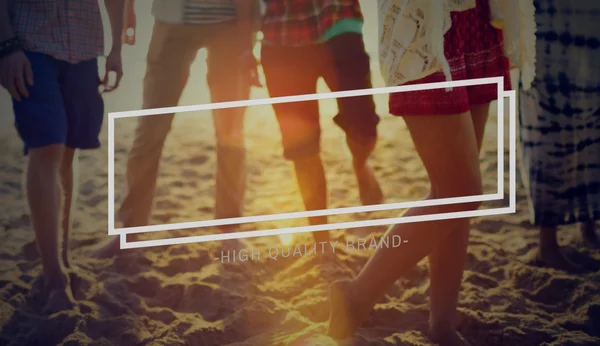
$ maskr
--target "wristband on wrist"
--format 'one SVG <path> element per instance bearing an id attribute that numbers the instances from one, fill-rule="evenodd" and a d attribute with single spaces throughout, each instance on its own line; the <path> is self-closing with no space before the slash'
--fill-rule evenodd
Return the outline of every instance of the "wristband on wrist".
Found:
<path id="1" fill-rule="evenodd" d="M 0 58 L 3 58 L 19 50 L 21 50 L 21 45 L 19 40 L 16 37 L 0 42 Z"/>

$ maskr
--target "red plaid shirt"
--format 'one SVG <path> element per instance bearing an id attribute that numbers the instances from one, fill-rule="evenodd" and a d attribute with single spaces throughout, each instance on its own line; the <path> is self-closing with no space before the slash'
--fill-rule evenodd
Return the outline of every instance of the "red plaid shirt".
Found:
<path id="1" fill-rule="evenodd" d="M 267 44 L 296 46 L 317 43 L 330 27 L 341 19 L 363 19 L 363 17 L 358 0 L 264 0 L 264 10 L 262 30 L 264 36 L 263 42 Z"/>
<path id="2" fill-rule="evenodd" d="M 24 49 L 29 51 L 47 54 L 59 60 L 75 63 L 92 59 L 104 54 L 104 30 L 98 0 L 13 0 L 11 18 L 12 26 Z"/>

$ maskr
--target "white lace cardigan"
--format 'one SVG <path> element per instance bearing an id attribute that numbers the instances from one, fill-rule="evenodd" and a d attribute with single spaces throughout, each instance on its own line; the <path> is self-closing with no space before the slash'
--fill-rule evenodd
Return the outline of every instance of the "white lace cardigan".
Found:
<path id="1" fill-rule="evenodd" d="M 448 80 L 451 80 L 450 69 L 444 54 L 444 35 L 451 27 L 450 11 L 464 11 L 475 7 L 476 0 L 379 0 L 379 59 L 381 72 L 388 86 L 399 85 L 425 77 L 441 69 Z M 505 54 L 514 66 L 520 70 L 524 90 L 529 88 L 535 76 L 535 46 L 536 38 L 535 9 L 532 0 L 489 0 L 494 23 L 502 22 Z"/>

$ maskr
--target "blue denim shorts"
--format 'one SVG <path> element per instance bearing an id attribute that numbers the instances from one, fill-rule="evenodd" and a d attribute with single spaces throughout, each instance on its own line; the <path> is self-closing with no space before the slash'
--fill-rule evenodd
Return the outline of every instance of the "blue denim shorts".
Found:
<path id="1" fill-rule="evenodd" d="M 62 144 L 69 148 L 76 149 L 94 149 L 100 147 L 99 135 L 102 127 L 104 114 L 104 105 L 102 97 L 99 91 L 99 75 L 97 59 L 89 60 L 74 64 L 58 60 L 46 54 L 26 52 L 33 71 L 34 86 L 28 86 L 29 96 L 18 101 L 13 99 L 13 108 L 15 116 L 15 125 L 20 136 L 24 143 L 24 150 L 25 154 L 31 149 L 57 144 Z"/>

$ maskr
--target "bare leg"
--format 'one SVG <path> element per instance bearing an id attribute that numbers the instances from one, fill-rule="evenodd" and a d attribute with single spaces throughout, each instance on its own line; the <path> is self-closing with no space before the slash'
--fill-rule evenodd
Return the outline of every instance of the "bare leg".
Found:
<path id="1" fill-rule="evenodd" d="M 244 131 L 244 124 L 245 108 L 213 110 L 213 121 L 216 135 L 217 159 L 215 196 L 215 215 L 216 219 L 239 217 L 243 215 L 247 173 Z M 247 99 L 249 95 L 249 87 L 243 78 L 238 75 L 224 74 L 227 68 L 213 63 L 209 65 L 211 75 L 216 75 L 221 78 L 213 78 L 210 85 L 212 102 L 223 102 L 235 99 Z M 236 225 L 222 227 L 222 231 L 229 232 L 237 230 Z M 217 67 L 221 70 L 214 71 Z"/>
<path id="2" fill-rule="evenodd" d="M 177 105 L 189 77 L 190 68 L 200 47 L 197 41 L 197 31 L 192 27 L 156 21 L 154 26 L 146 60 L 147 64 L 143 86 L 143 109 L 170 107 Z M 148 224 L 154 203 L 154 197 L 164 143 L 171 128 L 174 114 L 162 114 L 139 118 L 134 141 L 128 157 L 127 168 L 127 193 L 118 213 L 118 217 L 125 227 L 143 226 Z M 120 240 L 116 235 L 92 253 L 95 258 L 110 258 L 117 254 L 120 249 Z M 129 234 L 126 241 L 136 241 L 137 234 Z"/>
<path id="3" fill-rule="evenodd" d="M 588 247 L 594 249 L 600 249 L 600 240 L 596 232 L 596 224 L 593 220 L 589 222 L 583 223 L 580 226 L 581 236 L 584 244 Z"/>
<path id="4" fill-rule="evenodd" d="M 466 258 L 470 228 L 469 219 L 462 219 L 462 223 L 449 235 L 439 245 L 429 256 L 430 278 L 430 330 L 431 338 L 435 341 L 449 340 L 456 337 L 456 321 L 455 317 Z M 489 110 L 489 104 L 471 107 L 473 126 L 477 142 L 478 149 L 480 153 Z"/>
<path id="5" fill-rule="evenodd" d="M 570 272 L 578 272 L 581 268 L 570 260 L 568 258 L 562 251 L 558 243 L 557 236 L 557 228 L 553 227 L 540 227 L 540 233 L 538 255 L 538 259 L 542 264 L 553 268 Z"/>
<path id="6" fill-rule="evenodd" d="M 349 138 L 346 141 L 352 155 L 353 163 L 353 167 L 357 180 L 361 202 L 364 205 L 374 205 L 383 203 L 384 196 L 380 186 L 372 169 L 368 164 L 368 160 L 375 148 L 377 139 L 373 139 L 370 143 L 359 143 Z"/>
<path id="7" fill-rule="evenodd" d="M 65 309 L 71 309 L 75 303 L 69 283 L 69 278 L 60 253 L 59 239 L 61 198 L 59 174 L 64 151 L 64 145 L 53 145 L 41 148 L 31 149 L 27 176 L 27 196 L 34 229 L 43 267 L 45 283 L 44 284 L 47 295 L 47 303 L 43 310 L 48 313 L 53 313 Z"/>
<path id="8" fill-rule="evenodd" d="M 356 176 L 360 199 L 363 205 L 370 205 L 381 204 L 384 198 L 383 193 L 372 169 L 367 162 L 375 147 L 377 140 L 377 125 L 379 121 L 374 100 L 372 95 L 337 98 L 339 112 L 334 119 L 335 123 L 346 132 L 346 143 L 352 155 L 354 172 Z M 326 83 L 332 91 L 341 91 L 365 89 L 372 88 L 370 58 L 365 49 L 362 35 L 353 33 L 346 33 L 335 37 L 326 43 L 330 56 L 330 63 L 321 73 Z"/>
<path id="9" fill-rule="evenodd" d="M 64 265 L 67 269 L 71 269 L 70 242 L 70 238 L 72 223 L 72 210 L 73 203 L 77 198 L 77 190 L 73 188 L 76 184 L 78 173 L 78 161 L 75 156 L 76 150 L 69 148 L 65 148 L 63 155 L 60 172 L 63 194 L 63 201 L 62 234 L 62 257 Z"/>
<path id="10" fill-rule="evenodd" d="M 215 127 L 217 143 L 216 154 L 217 158 L 215 196 L 215 218 L 231 218 L 243 216 L 247 174 L 247 166 L 244 133 L 244 117 L 245 109 L 234 108 L 225 110 L 213 111 L 213 120 Z M 227 248 L 240 250 L 245 247 L 245 241 L 237 239 L 225 241 Z M 221 232 L 229 233 L 238 231 L 239 225 L 220 226 Z M 224 93 L 223 88 L 213 85 L 212 90 L 216 96 Z M 224 94 L 216 100 L 226 99 Z M 230 89 L 233 83 L 226 86 Z"/>
<path id="11" fill-rule="evenodd" d="M 298 184 L 305 206 L 306 210 L 321 210 L 327 208 L 327 187 L 325 171 L 323 165 L 320 154 L 293 161 Z M 316 242 L 324 242 L 329 241 L 329 234 L 325 231 L 312 233 Z M 311 225 L 327 224 L 327 217 L 324 216 L 308 218 Z"/>
<path id="12" fill-rule="evenodd" d="M 329 335 L 337 339 L 342 339 L 352 335 L 368 315 L 374 305 L 385 293 L 394 282 L 407 273 L 421 260 L 437 248 L 456 229 L 464 228 L 465 219 L 450 219 L 439 221 L 399 224 L 390 228 L 388 236 L 397 235 L 409 243 L 400 249 L 381 248 L 376 251 L 363 269 L 355 279 L 331 284 L 331 299 L 332 309 L 330 318 Z M 476 135 L 473 126 L 471 115 L 468 111 L 462 114 L 447 116 L 407 117 L 405 119 L 418 152 L 426 168 L 433 187 L 429 198 L 444 198 L 477 195 L 481 194 L 482 188 Z M 471 204 L 436 206 L 409 209 L 404 215 L 411 216 L 471 210 L 478 208 L 479 202 Z"/>

